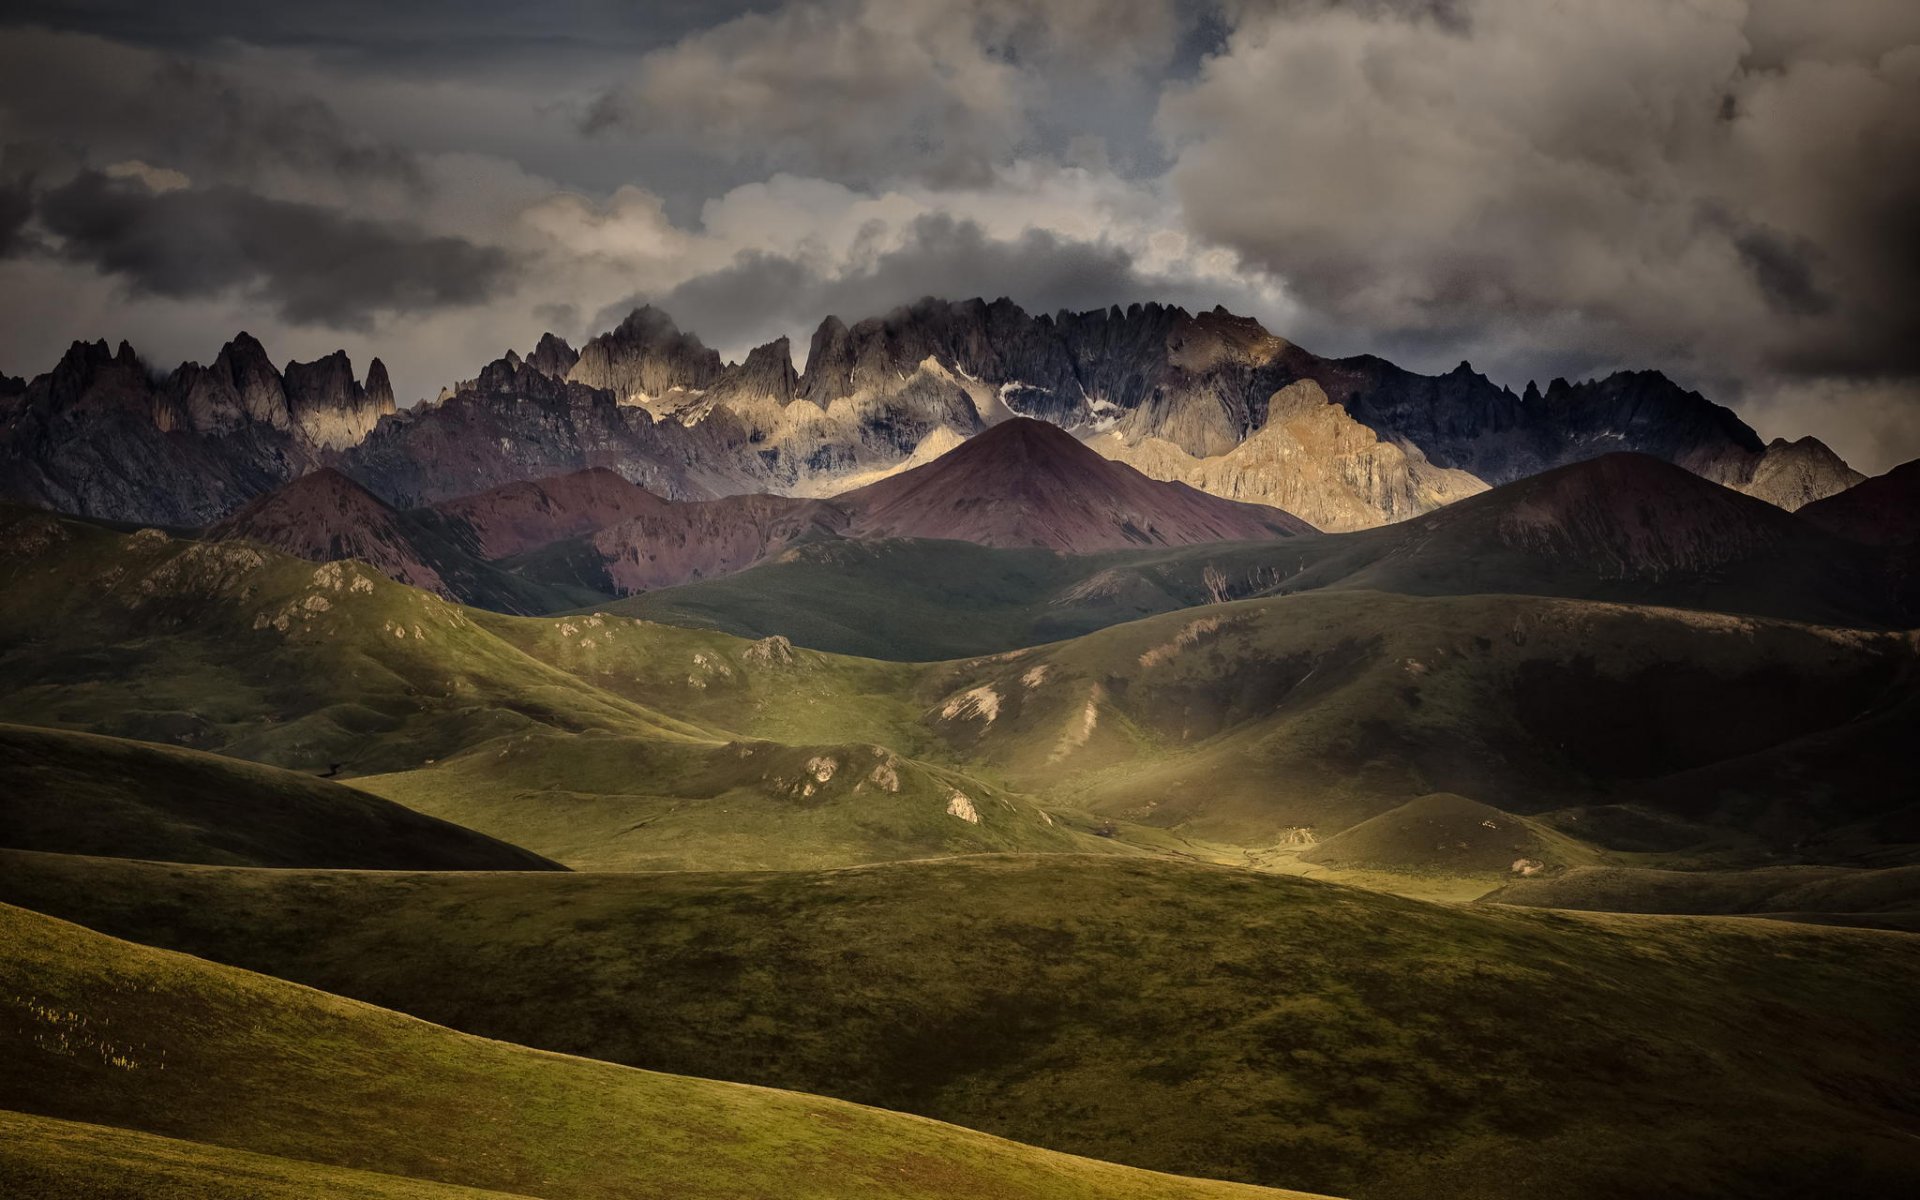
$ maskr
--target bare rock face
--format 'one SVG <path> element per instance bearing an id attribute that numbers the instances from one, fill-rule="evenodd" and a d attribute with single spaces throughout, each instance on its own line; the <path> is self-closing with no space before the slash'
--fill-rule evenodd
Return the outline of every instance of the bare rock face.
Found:
<path id="1" fill-rule="evenodd" d="M 396 406 L 383 364 L 376 358 L 371 362 L 365 387 L 355 380 L 351 364 L 343 350 L 310 363 L 289 362 L 282 374 L 293 428 L 308 445 L 321 450 L 343 450 L 360 443 L 383 417 L 395 413 Z"/>
<path id="2" fill-rule="evenodd" d="M 287 428 L 284 408 L 274 408 L 274 372 L 252 361 L 252 339 L 239 340 L 208 369 L 190 363 L 159 381 L 126 343 L 111 351 L 105 342 L 75 343 L 53 370 L 27 384 L 9 404 L 10 417 L 0 433 L 0 494 L 27 503 L 88 516 L 148 524 L 198 526 L 218 518 L 312 465 L 311 452 Z"/>
<path id="3" fill-rule="evenodd" d="M 623 404 L 666 397 L 675 392 L 704 391 L 721 373 L 723 365 L 719 355 L 705 347 L 696 335 L 681 332 L 668 315 L 649 305 L 635 310 L 613 330 L 588 341 L 565 377 L 570 381 L 612 393 Z"/>
<path id="4" fill-rule="evenodd" d="M 1213 495 L 1284 509 L 1326 532 L 1343 532 L 1406 519 L 1487 489 L 1484 483 L 1466 471 L 1434 467 L 1417 448 L 1385 442 L 1328 399 L 1318 383 L 1303 379 L 1277 392 L 1269 399 L 1267 423 L 1225 454 L 1198 459 L 1163 438 L 1148 438 L 1131 445 L 1118 433 L 1101 434 L 1088 442 L 1093 449 L 1157 479 L 1178 480 Z"/>
<path id="5" fill-rule="evenodd" d="M 1792 443 L 1780 438 L 1768 444 L 1753 464 L 1747 477 L 1734 485 L 1739 490 L 1794 512 L 1812 502 L 1836 495 L 1861 483 L 1866 477 L 1851 468 L 1836 454 L 1816 438 L 1804 437 Z"/>
<path id="6" fill-rule="evenodd" d="M 261 343 L 243 331 L 223 347 L 208 369 L 191 362 L 183 364 L 167 382 L 168 397 L 160 422 L 165 429 L 177 428 L 199 433 L 224 433 L 251 422 L 284 430 L 290 426 L 289 406 L 280 373 L 274 369 Z"/>
<path id="7" fill-rule="evenodd" d="M 644 408 L 621 404 L 612 392 L 549 376 L 511 354 L 484 367 L 476 378 L 429 408 L 394 415 L 335 459 L 341 470 L 389 501 L 403 506 L 429 505 L 512 483 L 604 466 L 659 496 L 696 499 L 746 489 L 748 482 L 696 434 L 678 425 L 660 426 Z"/>
<path id="8" fill-rule="evenodd" d="M 967 438 L 1022 416 L 1063 428 L 1110 458 L 1227 499 L 1274 505 L 1334 530 L 1404 520 L 1481 489 L 1620 450 L 1645 453 L 1789 509 L 1845 489 L 1860 478 L 1816 440 L 1767 445 L 1733 413 L 1651 371 L 1511 392 L 1462 364 L 1444 375 L 1422 376 L 1375 357 L 1324 359 L 1220 308 L 1198 313 L 1156 304 L 1036 316 L 1005 300 L 925 300 L 850 324 L 828 316 L 814 333 L 803 373 L 783 338 L 730 365 L 657 309 L 645 306 L 577 351 L 550 333 L 524 358 L 511 352 L 419 409 L 400 413 L 378 360 L 359 384 L 343 352 L 276 372 L 255 339 L 238 335 L 207 368 L 190 363 L 157 382 L 129 349 L 78 345 L 55 371 L 11 392 L 0 387 L 0 458 L 9 495 L 77 512 L 148 522 L 202 524 L 316 466 L 333 464 L 389 502 L 412 506 L 599 465 L 670 500 L 762 493 L 825 497 L 920 467 Z"/>
<path id="9" fill-rule="evenodd" d="M 528 354 L 525 361 L 530 366 L 544 374 L 557 379 L 564 379 L 581 357 L 566 341 L 549 332 L 542 335 L 534 350 Z"/>

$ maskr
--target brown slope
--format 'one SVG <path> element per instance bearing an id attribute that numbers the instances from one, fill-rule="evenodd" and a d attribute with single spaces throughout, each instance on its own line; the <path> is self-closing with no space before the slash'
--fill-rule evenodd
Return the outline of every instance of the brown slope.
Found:
<path id="1" fill-rule="evenodd" d="M 741 495 L 716 500 L 672 503 L 600 530 L 587 541 L 616 593 L 628 594 L 729 574 L 746 568 L 796 542 L 823 534 L 834 535 L 847 528 L 848 513 L 834 502 L 767 495 Z"/>
<path id="2" fill-rule="evenodd" d="M 999 548 L 1046 548 L 1067 553 L 1225 541 L 1267 540 L 1314 532 L 1306 522 L 1274 507 L 1223 500 L 1183 484 L 1156 481 L 1123 464 L 1109 461 L 1063 430 L 1045 421 L 1017 418 L 992 427 L 933 462 L 837 497 L 854 514 L 851 533 L 866 539 L 908 537 L 962 540 Z"/>
<path id="3" fill-rule="evenodd" d="M 1896 467 L 1882 475 L 1870 478 L 1840 493 L 1808 504 L 1799 510 L 1800 517 L 1833 534 L 1852 541 L 1881 546 L 1899 546 L 1920 543 L 1920 458 Z"/>
<path id="4" fill-rule="evenodd" d="M 325 562 L 351 558 L 366 562 L 394 580 L 448 597 L 453 594 L 439 572 L 426 562 L 429 555 L 417 541 L 419 535 L 406 516 L 336 470 L 325 467 L 255 500 L 207 530 L 211 540 L 248 540 L 310 561 Z"/>
<path id="5" fill-rule="evenodd" d="M 1872 625 L 1905 624 L 1909 615 L 1880 554 L 1835 538 L 1811 522 L 1647 454 L 1617 453 L 1541 473 L 1395 526 L 1343 536 L 1309 569 L 1282 590 L 1334 585 L 1417 594 L 1501 593 L 1559 595 Z"/>
<path id="6" fill-rule="evenodd" d="M 1520 481 L 1483 502 L 1467 501 L 1450 514 L 1427 517 L 1423 523 L 1438 533 L 1469 533 L 1473 539 L 1546 560 L 1590 562 L 1600 577 L 1657 577 L 1682 572 L 1709 570 L 1769 549 L 1790 538 L 1797 524 L 1776 507 L 1752 500 L 1651 456 L 1620 452 Z"/>
<path id="7" fill-rule="evenodd" d="M 661 514 L 670 504 L 605 467 L 597 467 L 535 480 L 514 482 L 431 506 L 465 532 L 473 550 L 485 559 L 496 560 L 532 551 L 564 539 L 582 536 L 642 515 Z"/>

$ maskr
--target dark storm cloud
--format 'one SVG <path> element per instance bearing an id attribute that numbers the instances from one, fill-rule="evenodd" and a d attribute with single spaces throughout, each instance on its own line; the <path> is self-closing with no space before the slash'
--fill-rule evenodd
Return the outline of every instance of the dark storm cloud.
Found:
<path id="1" fill-rule="evenodd" d="M 291 322 L 342 328 L 367 328 L 377 313 L 418 311 L 481 303 L 509 281 L 512 263 L 504 252 L 453 237 L 431 236 L 402 225 L 359 218 L 316 206 L 271 199 L 229 187 L 154 192 L 139 183 L 119 183 L 91 171 L 38 197 L 38 220 L 59 242 L 57 254 L 117 278 L 136 294 L 182 299 L 241 292 Z"/>
<path id="2" fill-rule="evenodd" d="M 30 184 L 23 180 L 0 180 L 0 259 L 21 251 L 28 245 L 27 224 L 33 214 L 34 207 Z"/>
<path id="3" fill-rule="evenodd" d="M 1705 363 L 1742 373 L 1911 373 L 1920 368 L 1920 262 L 1914 251 L 1920 196 L 1920 7 L 1897 0 L 1669 4 L 1661 0 L 1460 0 L 1453 4 L 1282 2 L 1243 5 L 1236 30 L 1191 88 L 1175 89 L 1159 118 L 1178 155 L 1171 178 L 1195 227 L 1287 279 L 1321 325 L 1380 343 L 1442 337 L 1466 344 L 1558 338 L 1601 359 Z"/>
<path id="4" fill-rule="evenodd" d="M 138 0 L 10 0 L 0 6 L 0 22 L 88 33 L 132 43 L 174 49 L 195 49 L 234 39 L 262 46 L 314 47 L 384 59 L 408 56 L 412 61 L 552 53 L 556 47 L 575 46 L 630 53 L 669 42 L 698 27 L 722 21 L 750 7 L 749 0 L 657 0 L 644 4 L 608 3 L 604 0 L 550 0 L 531 13 L 527 5 L 496 0 L 415 0 L 402 4 L 347 0 L 311 0 L 298 4 L 240 3 L 233 0 L 172 0 L 164 5 Z"/>
<path id="5" fill-rule="evenodd" d="M 77 149 L 97 163 L 134 157 L 198 173 L 243 174 L 275 169 L 327 179 L 335 185 L 374 181 L 418 185 L 418 168 L 412 154 L 345 128 L 328 104 L 316 97 L 278 94 L 245 84 L 227 71 L 187 58 L 153 53 L 95 39 L 29 31 L 7 34 L 0 43 L 0 125 L 11 142 Z"/>
<path id="6" fill-rule="evenodd" d="M 596 317 L 594 329 L 608 328 L 635 305 L 650 300 L 711 344 L 743 347 L 791 330 L 808 329 L 829 314 L 851 321 L 880 314 L 930 294 L 949 299 L 1007 296 L 1033 313 L 1085 309 L 1152 300 L 1191 306 L 1246 298 L 1222 294 L 1220 289 L 1141 273 L 1127 251 L 1109 244 L 1078 242 L 1036 229 L 1014 239 L 993 239 L 977 223 L 935 214 L 914 221 L 905 243 L 844 274 L 831 275 L 795 258 L 761 252 L 742 253 L 726 268 L 691 279 L 664 293 L 611 306 Z"/>

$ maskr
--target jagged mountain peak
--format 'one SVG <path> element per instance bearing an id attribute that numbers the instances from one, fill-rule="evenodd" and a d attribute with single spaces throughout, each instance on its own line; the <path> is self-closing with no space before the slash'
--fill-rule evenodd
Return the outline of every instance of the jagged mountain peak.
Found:
<path id="1" fill-rule="evenodd" d="M 661 396 L 676 389 L 703 390 L 718 378 L 725 367 L 717 351 L 707 348 L 695 333 L 681 331 L 670 315 L 649 303 L 633 309 L 614 329 L 587 341 L 566 373 L 566 379 L 613 392 L 621 400 Z"/>
<path id="2" fill-rule="evenodd" d="M 545 332 L 525 360 L 536 369 L 549 376 L 563 379 L 579 360 L 579 352 L 573 349 L 567 341 L 550 332 Z"/>

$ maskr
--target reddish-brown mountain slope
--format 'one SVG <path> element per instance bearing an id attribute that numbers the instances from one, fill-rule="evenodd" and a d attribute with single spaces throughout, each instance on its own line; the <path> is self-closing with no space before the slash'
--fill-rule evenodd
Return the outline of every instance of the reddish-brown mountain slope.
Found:
<path id="1" fill-rule="evenodd" d="M 467 532 L 472 550 L 485 559 L 496 560 L 532 551 L 567 538 L 582 536 L 639 516 L 663 513 L 670 504 L 607 468 L 597 467 L 541 479 L 511 483 L 437 504 L 432 507 Z"/>
<path id="2" fill-rule="evenodd" d="M 846 511 L 832 502 L 765 495 L 742 495 L 715 500 L 672 503 L 601 530 L 588 539 L 590 546 L 603 563 L 607 579 L 618 593 L 628 594 L 737 572 L 806 537 L 843 532 L 849 522 Z"/>
<path id="3" fill-rule="evenodd" d="M 1041 547 L 1069 553 L 1221 541 L 1274 539 L 1314 531 L 1305 521 L 1273 507 L 1222 500 L 1182 484 L 1153 480 L 1130 467 L 1106 459 L 1054 424 L 1018 417 L 992 427 L 933 462 L 837 497 L 836 502 L 853 512 L 852 535 L 866 539 L 901 537 L 955 539 L 1001 548 Z"/>
<path id="4" fill-rule="evenodd" d="M 1914 460 L 1827 498 L 1810 503 L 1799 510 L 1799 516 L 1838 536 L 1871 545 L 1894 546 L 1920 544 L 1920 460 Z"/>
<path id="5" fill-rule="evenodd" d="M 425 561 L 432 556 L 418 543 L 418 532 L 407 517 L 335 469 L 317 470 L 257 499 L 208 530 L 206 535 L 215 540 L 244 539 L 311 561 L 324 562 L 350 558 L 362 560 L 397 581 L 444 595 L 453 595 L 440 573 Z"/>

